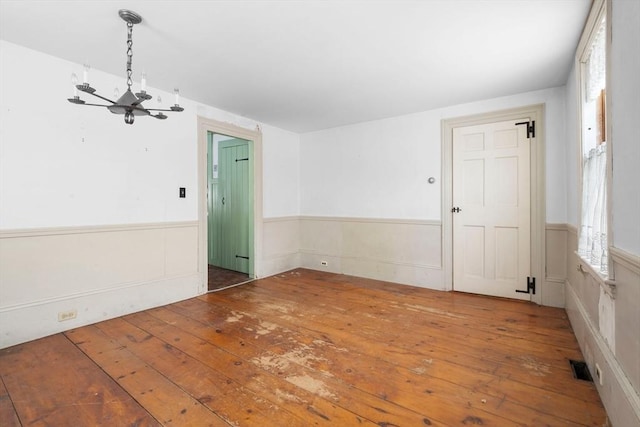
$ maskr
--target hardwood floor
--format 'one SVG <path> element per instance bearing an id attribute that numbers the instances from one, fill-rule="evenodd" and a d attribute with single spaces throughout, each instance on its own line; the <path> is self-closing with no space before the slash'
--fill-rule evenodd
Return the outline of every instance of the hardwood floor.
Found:
<path id="1" fill-rule="evenodd" d="M 572 378 L 568 359 L 583 360 L 564 310 L 493 298 L 429 290 L 352 277 L 300 269 L 185 301 L 81 328 L 0 351 L 0 425 L 140 426 L 144 425 L 245 426 L 444 426 L 467 425 L 500 426 L 602 426 L 607 418 L 593 384 Z"/>
<path id="2" fill-rule="evenodd" d="M 251 279 L 248 274 L 243 273 L 226 269 L 211 265 L 208 265 L 208 291 L 219 290 L 241 283 L 246 282 Z"/>

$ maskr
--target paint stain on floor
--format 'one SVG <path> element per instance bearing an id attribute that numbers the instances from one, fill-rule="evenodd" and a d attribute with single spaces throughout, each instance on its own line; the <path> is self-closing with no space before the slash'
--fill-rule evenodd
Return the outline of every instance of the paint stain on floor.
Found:
<path id="1" fill-rule="evenodd" d="M 533 356 L 523 356 L 519 358 L 521 366 L 529 371 L 532 375 L 541 377 L 546 376 L 551 373 L 550 365 L 536 360 Z"/>
<path id="2" fill-rule="evenodd" d="M 465 319 L 466 316 L 461 315 L 447 311 L 430 307 L 423 306 L 421 305 L 405 303 L 401 305 L 407 310 L 412 311 L 423 312 L 443 316 L 451 318 L 461 319 Z M 397 309 L 401 307 L 396 306 Z"/>
<path id="3" fill-rule="evenodd" d="M 229 315 L 225 321 L 228 323 L 233 323 L 238 322 L 245 316 L 241 313 L 237 313 L 239 312 L 232 311 L 230 317 Z"/>
<path id="4" fill-rule="evenodd" d="M 339 399 L 337 395 L 328 390 L 326 384 L 322 381 L 305 374 L 305 375 L 290 376 L 285 378 L 285 380 L 309 392 L 324 398 L 330 399 L 334 401 L 338 401 Z"/>

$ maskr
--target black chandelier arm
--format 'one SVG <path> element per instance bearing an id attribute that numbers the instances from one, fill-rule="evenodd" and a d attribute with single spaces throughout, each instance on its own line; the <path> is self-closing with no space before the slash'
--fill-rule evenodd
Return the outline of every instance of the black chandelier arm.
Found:
<path id="1" fill-rule="evenodd" d="M 135 110 L 143 112 L 147 114 L 151 114 L 149 110 L 141 106 L 132 105 L 131 108 L 132 111 Z"/>
<path id="2" fill-rule="evenodd" d="M 86 103 L 86 102 L 81 105 L 92 106 L 103 107 L 107 108 L 110 106 L 108 105 L 98 104 Z"/>
<path id="3" fill-rule="evenodd" d="M 90 92 L 82 91 L 84 92 L 92 95 L 103 100 L 111 103 L 112 104 L 116 104 L 116 102 L 109 99 L 98 94 L 94 92 Z M 80 84 L 79 86 L 81 86 Z"/>
<path id="4" fill-rule="evenodd" d="M 169 112 L 180 112 L 184 110 L 184 108 L 177 106 L 179 107 L 174 106 L 169 109 L 145 109 L 148 111 L 152 111 Z"/>

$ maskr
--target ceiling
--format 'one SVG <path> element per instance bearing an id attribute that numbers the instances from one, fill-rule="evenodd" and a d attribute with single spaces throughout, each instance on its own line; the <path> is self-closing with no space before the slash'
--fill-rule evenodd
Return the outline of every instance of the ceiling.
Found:
<path id="1" fill-rule="evenodd" d="M 143 22 L 133 28 L 133 61 L 134 81 L 144 69 L 149 85 L 170 92 L 178 86 L 183 97 L 295 132 L 305 132 L 400 115 L 484 99 L 563 85 L 569 72 L 573 57 L 590 5 L 590 0 L 514 0 L 330 1 L 262 1 L 148 0 L 110 1 L 0 0 L 0 38 L 78 63 L 90 63 L 93 68 L 124 76 L 126 26 L 117 13 L 122 7 L 142 14 Z"/>

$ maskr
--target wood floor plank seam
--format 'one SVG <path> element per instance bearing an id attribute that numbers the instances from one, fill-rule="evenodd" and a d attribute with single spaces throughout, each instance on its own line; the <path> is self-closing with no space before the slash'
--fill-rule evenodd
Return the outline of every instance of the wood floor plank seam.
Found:
<path id="1" fill-rule="evenodd" d="M 156 319 L 160 322 L 165 323 L 166 328 L 174 328 L 179 330 L 181 334 L 193 336 L 192 337 L 197 340 L 204 341 L 200 336 L 194 334 L 190 331 L 165 322 L 161 319 Z M 327 405 L 332 405 L 335 403 L 325 399 L 320 395 L 314 395 L 313 399 L 308 399 L 313 401 L 316 405 L 327 407 Z M 218 347 L 214 344 L 207 342 L 207 344 L 217 348 L 219 350 L 224 352 L 237 359 L 243 359 L 242 356 L 223 348 Z M 309 411 L 327 421 L 331 421 L 328 417 L 322 416 L 323 411 L 314 409 L 314 410 Z M 268 375 L 272 379 L 280 381 L 281 378 L 269 371 L 264 371 L 264 375 Z M 148 316 L 152 316 L 158 309 L 148 311 Z M 127 318 L 134 318 L 139 317 L 139 315 L 132 315 Z M 343 410 L 352 413 L 347 408 Z M 195 357 L 195 354 L 190 354 L 194 357 Z M 152 332 L 148 328 L 147 331 Z M 359 415 L 351 413 L 355 416 Z M 179 345 L 180 343 L 175 344 Z"/>
<path id="2" fill-rule="evenodd" d="M 200 361 L 194 358 L 190 355 L 186 353 L 174 346 L 168 341 L 163 341 L 154 336 L 153 338 L 158 339 L 158 341 L 163 342 L 166 349 L 178 351 L 187 358 L 194 361 L 194 363 L 201 364 L 202 366 L 206 366 Z M 129 316 L 123 319 L 126 322 L 132 327 L 148 333 L 148 331 L 146 331 L 130 321 L 135 315 Z M 188 393 L 198 400 L 206 406 L 208 406 L 208 402 L 205 401 L 205 399 L 200 398 L 190 391 L 185 388 L 185 393 Z M 235 383 L 230 377 L 226 377 L 226 384 L 229 384 L 229 381 L 233 381 Z M 142 357 L 145 354 L 141 352 L 136 352 L 136 354 Z M 234 421 L 229 419 L 228 422 L 233 425 Z M 254 400 L 258 400 L 259 399 L 256 394 Z M 214 408 L 210 407 L 211 410 L 215 412 Z M 227 350 L 221 348 L 222 352 Z M 238 383 L 238 387 L 242 386 Z M 295 415 L 291 414 L 292 418 Z M 170 379 L 175 382 L 171 377 Z M 221 375 L 225 375 L 222 372 Z"/>
<path id="3" fill-rule="evenodd" d="M 459 366 L 462 368 L 463 368 L 463 366 Z M 409 369 L 408 367 L 407 369 Z"/>
<path id="4" fill-rule="evenodd" d="M 381 396 L 374 394 L 367 392 L 369 391 L 363 390 L 358 390 L 366 394 L 377 399 L 381 399 Z M 496 425 L 501 425 L 505 426 L 507 425 L 511 425 L 510 421 L 501 417 L 499 418 L 503 421 Z M 435 422 L 439 418 L 435 417 L 429 417 L 430 422 Z M 415 412 L 415 409 L 404 407 L 402 408 L 416 413 L 420 414 L 419 412 Z M 349 384 L 349 386 L 352 390 L 356 390 L 358 388 L 353 385 L 354 384 Z M 386 402 L 389 401 L 388 399 L 383 397 L 382 401 Z M 479 417 L 475 416 L 471 416 L 472 418 L 477 419 L 482 419 Z M 443 422 L 442 425 L 449 425 L 451 424 L 447 422 Z M 395 404 L 402 407 L 402 405 L 400 405 L 396 402 L 390 402 Z M 423 413 L 421 416 L 423 419 L 427 419 L 426 418 Z M 159 310 L 154 310 L 155 313 Z M 171 308 L 168 309 L 171 310 Z"/>
<path id="5" fill-rule="evenodd" d="M 22 422 L 21 422 L 13 401 L 7 390 L 4 380 L 0 374 L 0 425 L 7 427 L 22 426 Z"/>
<path id="6" fill-rule="evenodd" d="M 446 379 L 443 380 L 448 381 Z M 569 421 L 568 419 L 567 421 Z M 514 403 L 515 403 L 515 402 L 514 401 Z"/>
<path id="7" fill-rule="evenodd" d="M 568 367 L 567 370 L 568 372 Z"/>
<path id="8" fill-rule="evenodd" d="M 370 279 L 302 269 L 297 269 L 236 287 L 90 325 L 0 351 L 0 425 L 81 425 L 110 426 L 183 425 L 230 427 L 399 426 L 603 426 L 608 420 L 594 384 L 573 379 L 567 358 L 583 358 L 565 310 L 508 300 L 454 292 L 442 292 Z"/>
<path id="9" fill-rule="evenodd" d="M 430 298 L 426 296 L 418 297 L 412 295 L 402 297 L 414 301 L 419 305 L 423 302 L 436 303 L 440 306 L 454 308 L 458 312 L 462 312 L 472 314 L 477 318 L 494 318 L 494 312 L 487 308 L 473 306 L 469 306 L 465 304 L 458 304 L 445 301 L 441 298 Z M 532 313 L 528 314 L 520 312 L 516 312 L 511 315 L 513 321 L 519 320 L 522 321 L 524 316 L 536 319 L 537 322 L 542 321 L 552 322 L 552 326 L 548 327 L 542 327 L 538 324 L 537 326 L 542 329 L 551 334 L 556 334 L 560 333 L 564 335 L 568 332 L 572 332 L 571 327 L 566 322 L 568 318 L 565 314 L 554 319 L 543 319 L 538 315 Z M 366 294 L 374 298 L 386 295 L 378 291 L 366 288 L 363 288 L 357 291 L 359 295 Z M 295 296 L 302 289 L 306 289 L 303 287 L 293 287 L 290 283 L 280 282 L 289 288 L 288 292 Z M 537 310 L 542 307 L 536 306 L 531 303 L 521 302 L 518 304 L 522 308 L 527 308 L 531 307 Z M 557 331 L 560 324 L 566 329 L 563 331 Z M 515 322 L 512 326 L 521 327 L 520 322 Z M 357 300 L 362 299 L 356 295 L 352 299 Z M 349 292 L 355 293 L 356 289 Z"/>
<path id="10" fill-rule="evenodd" d="M 565 351 L 566 355 L 565 359 L 575 358 L 575 357 L 579 356 L 579 349 L 576 345 L 573 349 L 566 349 L 571 351 L 567 352 Z M 537 349 L 532 349 L 529 351 L 536 351 L 540 355 L 544 357 L 548 355 L 548 352 Z M 458 334 L 463 338 L 467 338 L 469 334 L 465 331 L 462 331 Z M 522 339 L 518 338 L 514 340 L 516 344 Z M 328 316 L 337 317 L 337 314 L 328 314 Z M 357 314 L 359 313 L 351 310 L 350 314 Z M 267 298 L 272 298 L 267 294 L 262 294 Z M 499 340 L 503 338 L 498 335 Z M 513 344 L 507 344 L 505 345 L 509 346 L 509 345 L 513 346 Z M 423 325 L 430 327 L 433 325 Z M 569 369 L 567 361 L 567 370 Z M 476 339 L 472 337 L 468 339 Z M 260 292 L 258 289 L 256 292 Z"/>
<path id="11" fill-rule="evenodd" d="M 520 330 L 524 328 L 524 326 L 520 326 L 514 321 L 509 326 Z M 451 319 L 444 318 L 442 319 L 446 324 L 447 320 L 453 320 Z M 571 329 L 567 329 L 568 332 L 573 332 L 569 330 Z M 566 324 L 566 320 L 567 320 L 565 317 L 564 321 Z M 258 289 L 257 291 L 259 292 L 260 290 Z M 365 289 L 364 292 L 367 292 Z M 565 335 L 566 337 L 566 334 L 562 334 Z M 542 341 L 539 342 L 543 343 Z M 394 307 L 393 304 L 392 307 Z M 368 307 L 363 307 L 366 308 Z"/>
<path id="12" fill-rule="evenodd" d="M 101 371 L 107 376 L 112 379 L 117 383 L 116 379 L 112 377 L 109 373 L 105 371 L 103 367 L 99 364 L 92 358 L 81 348 L 72 340 L 69 337 L 66 333 L 60 334 L 72 345 L 79 351 L 86 356 L 89 361 L 93 363 L 95 367 Z M 127 390 L 123 388 L 122 390 L 134 401 L 138 403 L 150 417 L 157 421 L 160 425 L 160 421 L 155 417 L 132 395 Z"/>
<path id="13" fill-rule="evenodd" d="M 163 375 L 138 358 L 124 345 L 119 342 L 115 345 L 109 343 L 110 339 L 100 337 L 99 333 L 104 335 L 96 324 L 68 332 L 69 336 L 78 335 L 84 338 L 78 345 L 89 358 L 95 361 L 104 368 L 106 373 L 112 378 L 130 395 L 146 409 L 161 424 L 167 425 L 175 422 L 179 425 L 196 425 L 194 418 L 203 420 L 207 425 L 224 426 L 231 426 L 227 422 L 201 405 L 195 403 L 195 399 Z M 168 389 L 173 397 L 171 401 L 154 397 L 159 388 Z M 89 345 L 97 338 L 104 351 L 90 351 Z M 138 379 L 139 375 L 144 375 L 144 381 Z M 180 393 L 174 394 L 175 389 L 180 389 Z M 159 385 L 157 376 L 161 377 Z M 167 383 L 161 382 L 163 378 Z M 127 364 L 126 359 L 131 359 Z M 163 400 L 165 404 L 159 404 Z M 175 408 L 170 408 L 171 404 Z M 194 410 L 196 414 L 192 415 Z"/>
<path id="14" fill-rule="evenodd" d="M 314 370 L 314 367 L 306 364 L 302 364 L 299 358 L 293 357 L 289 354 L 285 354 L 283 357 L 288 359 L 292 363 L 298 364 L 302 367 Z M 344 386 L 349 387 L 358 388 L 354 384 L 346 382 L 339 378 L 337 378 L 336 381 L 341 381 Z M 404 410 L 410 411 L 417 416 L 421 416 L 424 420 L 424 417 L 420 413 L 409 408 L 401 408 Z M 359 390 L 362 392 L 368 394 L 372 398 L 379 399 L 379 396 L 372 394 L 365 390 Z M 174 311 L 179 315 L 184 315 L 178 311 L 172 310 L 173 306 L 167 309 Z M 395 405 L 400 406 L 393 402 L 388 402 Z M 194 321 L 197 321 L 197 319 L 190 318 Z M 321 374 L 323 372 L 315 370 Z"/>

